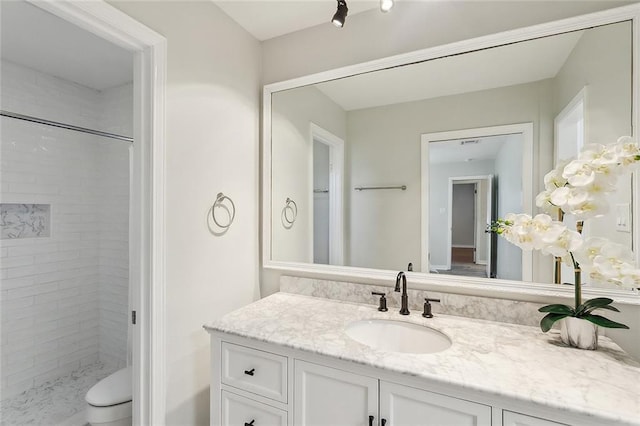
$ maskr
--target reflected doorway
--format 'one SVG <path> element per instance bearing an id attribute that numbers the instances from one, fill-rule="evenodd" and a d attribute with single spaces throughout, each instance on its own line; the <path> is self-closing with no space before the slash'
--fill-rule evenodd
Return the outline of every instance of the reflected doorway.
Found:
<path id="1" fill-rule="evenodd" d="M 313 208 L 313 237 L 313 263 L 320 264 L 343 265 L 343 207 L 344 141 L 340 138 L 315 124 L 311 123 L 312 161 L 312 171 L 313 175 L 311 180 L 313 188 L 310 192 L 313 198 L 311 204 Z"/>
<path id="2" fill-rule="evenodd" d="M 493 176 L 459 177 L 450 179 L 449 201 L 450 209 L 448 244 L 448 274 L 487 278 L 495 275 L 492 251 L 495 251 L 495 245 L 492 245 L 491 235 L 485 232 L 486 226 L 494 215 L 493 211 L 494 205 L 492 186 Z"/>

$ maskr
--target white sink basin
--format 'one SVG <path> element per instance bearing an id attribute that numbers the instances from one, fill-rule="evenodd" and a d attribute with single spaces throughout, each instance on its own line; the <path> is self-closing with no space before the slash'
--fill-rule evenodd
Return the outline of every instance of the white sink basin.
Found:
<path id="1" fill-rule="evenodd" d="M 440 352 L 449 348 L 452 343 L 448 337 L 435 329 L 411 323 L 391 320 L 361 320 L 350 323 L 345 330 L 346 334 L 351 338 L 374 349 L 393 352 L 414 353 L 424 354 Z"/>

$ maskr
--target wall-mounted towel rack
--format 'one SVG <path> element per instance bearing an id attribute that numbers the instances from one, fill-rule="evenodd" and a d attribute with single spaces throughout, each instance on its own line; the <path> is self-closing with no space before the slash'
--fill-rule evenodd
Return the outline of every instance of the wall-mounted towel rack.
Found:
<path id="1" fill-rule="evenodd" d="M 216 225 L 225 230 L 230 227 L 234 220 L 236 211 L 234 203 L 232 199 L 222 193 L 218 193 L 215 201 L 212 206 L 211 210 L 211 214 L 212 218 Z M 228 223 L 224 224 L 221 223 L 217 220 L 215 212 L 216 208 L 223 208 L 229 212 L 229 216 Z M 223 204 L 226 199 L 229 202 L 231 209 L 230 209 Z"/>
<path id="2" fill-rule="evenodd" d="M 297 218 L 298 208 L 296 202 L 290 198 L 287 198 L 285 202 L 285 206 L 283 209 L 283 215 L 285 220 L 289 225 L 293 225 Z M 291 212 L 291 216 L 290 218 L 288 212 Z"/>
<path id="3" fill-rule="evenodd" d="M 407 185 L 403 185 L 399 186 L 384 186 L 358 187 L 353 188 L 357 191 L 371 190 L 390 189 L 398 189 L 403 190 L 403 191 L 407 189 Z"/>

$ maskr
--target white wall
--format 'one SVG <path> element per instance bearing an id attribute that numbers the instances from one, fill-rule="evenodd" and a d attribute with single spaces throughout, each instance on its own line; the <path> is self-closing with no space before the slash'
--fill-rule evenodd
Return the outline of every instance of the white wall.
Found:
<path id="1" fill-rule="evenodd" d="M 523 212 L 522 173 L 522 163 L 513 160 L 523 158 L 523 150 L 524 138 L 522 134 L 510 136 L 504 143 L 495 159 L 495 174 L 494 178 L 497 182 L 497 216 L 503 218 L 509 213 Z M 522 250 L 502 238 L 497 238 L 497 266 L 496 271 L 498 279 L 522 280 Z"/>
<path id="2" fill-rule="evenodd" d="M 99 238 L 99 293 L 100 359 L 118 367 L 124 367 L 127 363 L 127 336 L 129 320 L 129 243 L 130 143 L 111 140 L 102 142 L 98 147 L 98 181 L 95 189 L 100 193 L 100 204 L 99 219 L 101 224 Z M 126 136 L 133 135 L 133 88 L 132 83 L 102 91 L 101 129 Z"/>
<path id="3" fill-rule="evenodd" d="M 550 113 L 547 104 L 550 98 L 548 81 L 538 82 L 470 93 L 348 112 L 348 141 L 346 151 L 346 187 L 350 218 L 345 231 L 350 237 L 348 249 L 350 265 L 399 270 L 406 268 L 407 262 L 413 262 L 416 271 L 423 269 L 420 261 L 421 191 L 420 137 L 425 133 L 529 122 L 534 122 L 534 138 L 541 137 L 536 155 L 541 155 L 540 170 L 548 170 L 551 154 Z M 447 190 L 443 190 L 443 201 L 436 199 L 436 207 L 446 207 L 443 214 L 431 207 L 430 231 L 434 236 L 432 247 L 442 247 L 442 253 L 431 252 L 431 265 L 445 265 L 446 235 L 443 225 L 447 223 L 448 211 Z M 368 191 L 360 193 L 352 190 L 355 185 L 407 185 L 407 191 Z M 493 167 L 477 171 L 474 162 L 466 163 L 458 171 L 460 176 L 493 174 Z M 448 188 L 447 182 L 437 184 L 438 188 Z"/>
<path id="4" fill-rule="evenodd" d="M 202 325 L 254 300 L 259 297 L 258 280 L 258 155 L 260 96 L 260 44 L 211 2 L 115 1 L 113 5 L 167 38 L 168 47 L 166 130 L 167 140 L 166 163 L 167 325 L 167 425 L 202 425 L 209 423 L 209 338 Z M 225 235 L 215 236 L 208 231 L 207 214 L 218 192 L 223 192 L 234 200 L 237 210 L 234 222 Z"/>
<path id="5" fill-rule="evenodd" d="M 346 112 L 315 87 L 310 86 L 294 90 L 285 91 L 274 94 L 272 98 L 272 176 L 272 256 L 273 260 L 311 262 L 313 258 L 313 197 L 310 193 L 313 186 L 313 145 L 310 124 L 313 123 L 344 140 L 346 135 Z M 290 226 L 282 217 L 287 197 L 293 199 L 297 205 L 298 215 L 294 224 Z"/>
<path id="6" fill-rule="evenodd" d="M 464 247 L 468 248 L 475 247 L 475 184 L 454 184 L 452 194 L 452 247 Z"/>
<path id="7" fill-rule="evenodd" d="M 0 269 L 2 273 L 2 395 L 7 397 L 99 360 L 109 363 L 114 369 L 126 363 L 128 280 L 128 212 L 129 174 L 128 143 L 2 117 L 1 195 L 3 203 L 51 204 L 51 237 L 1 240 Z M 130 135 L 132 120 L 131 85 L 100 92 L 2 60 L 2 109 L 96 129 L 119 129 Z"/>
<path id="8" fill-rule="evenodd" d="M 585 144 L 596 143 L 606 144 L 614 142 L 621 136 L 631 135 L 632 75 L 631 53 L 632 49 L 631 22 L 593 28 L 583 35 L 554 80 L 554 98 L 555 116 L 586 86 L 586 120 Z M 605 237 L 631 248 L 632 233 L 615 231 L 616 220 L 614 210 L 615 205 L 619 203 L 631 203 L 632 198 L 630 181 L 628 175 L 626 180 L 620 179 L 617 192 L 609 197 L 612 213 L 600 218 L 591 219 L 585 223 L 585 234 Z M 585 62 L 591 66 L 585 67 Z"/>

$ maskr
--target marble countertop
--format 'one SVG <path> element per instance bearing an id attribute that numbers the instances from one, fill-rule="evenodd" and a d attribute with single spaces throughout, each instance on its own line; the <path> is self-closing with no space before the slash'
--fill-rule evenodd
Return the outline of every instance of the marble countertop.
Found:
<path id="1" fill-rule="evenodd" d="M 206 330 L 223 332 L 371 366 L 494 395 L 535 403 L 572 413 L 580 413 L 611 421 L 640 425 L 640 365 L 608 338 L 601 336 L 598 351 L 587 351 L 566 347 L 560 342 L 559 333 L 554 331 L 544 334 L 538 328 L 444 315 L 425 320 L 417 311 L 408 316 L 400 316 L 395 308 L 381 313 L 373 306 L 284 293 L 276 293 L 226 315 L 221 319 L 205 325 Z M 354 341 L 345 334 L 345 328 L 350 322 L 362 319 L 391 319 L 426 325 L 447 335 L 454 342 L 448 350 L 434 354 L 414 354 L 379 351 Z"/>

